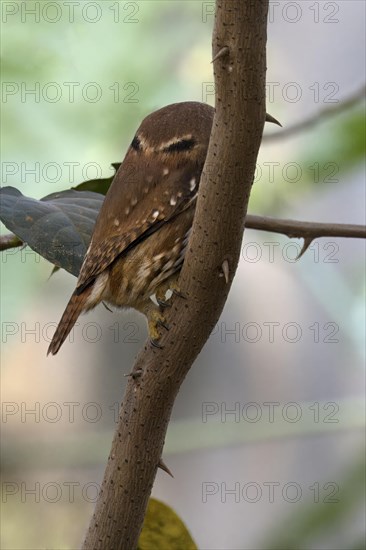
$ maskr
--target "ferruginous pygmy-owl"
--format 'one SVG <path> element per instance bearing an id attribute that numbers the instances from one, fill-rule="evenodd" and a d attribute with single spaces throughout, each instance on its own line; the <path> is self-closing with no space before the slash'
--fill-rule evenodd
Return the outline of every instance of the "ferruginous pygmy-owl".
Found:
<path id="1" fill-rule="evenodd" d="M 81 268 L 76 287 L 66 308 L 49 347 L 48 353 L 56 354 L 71 330 L 80 314 L 93 308 L 102 301 L 113 306 L 122 307 L 131 307 L 145 314 L 148 320 L 150 339 L 153 344 L 159 346 L 159 326 L 166 326 L 161 312 L 167 291 L 174 288 L 181 269 L 194 215 L 200 177 L 206 157 L 215 109 L 208 105 L 196 102 L 184 102 L 170 105 L 152 113 L 143 120 L 111 185 L 98 216 L 92 238 Z M 160 306 L 156 305 L 151 299 L 154 294 Z M 277 123 L 271 116 L 267 115 L 266 120 Z"/>

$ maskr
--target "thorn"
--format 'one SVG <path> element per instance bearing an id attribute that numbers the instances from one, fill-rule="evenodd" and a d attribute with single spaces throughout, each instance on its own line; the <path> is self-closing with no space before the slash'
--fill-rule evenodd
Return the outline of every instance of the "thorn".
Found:
<path id="1" fill-rule="evenodd" d="M 281 127 L 282 127 L 282 124 L 276 119 L 271 115 L 267 113 L 266 114 L 265 121 L 268 122 L 273 123 Z"/>
<path id="2" fill-rule="evenodd" d="M 159 468 L 164 471 L 173 478 L 174 478 L 173 474 L 172 473 L 168 467 L 166 465 L 162 459 L 160 459 L 158 464 L 158 468 Z"/>
<path id="3" fill-rule="evenodd" d="M 103 301 L 102 303 L 105 308 L 110 312 L 113 313 L 113 310 Z"/>
<path id="4" fill-rule="evenodd" d="M 229 264 L 227 259 L 225 259 L 222 264 L 222 272 L 225 279 L 226 284 L 230 283 L 229 282 Z"/>
<path id="5" fill-rule="evenodd" d="M 55 265 L 54 266 L 47 280 L 49 281 L 52 276 L 53 275 L 58 271 L 60 270 L 60 267 Z"/>
<path id="6" fill-rule="evenodd" d="M 224 47 L 220 49 L 218 53 L 214 56 L 211 62 L 212 63 L 213 63 L 218 59 L 227 55 L 228 55 L 229 51 L 229 48 L 226 46 L 224 46 Z"/>
<path id="7" fill-rule="evenodd" d="M 124 374 L 124 377 L 133 377 L 131 378 L 135 379 L 139 378 L 142 374 L 142 369 L 138 369 L 135 371 L 133 371 L 127 374 Z"/>
<path id="8" fill-rule="evenodd" d="M 314 239 L 310 237 L 306 238 L 304 238 L 304 241 L 303 246 L 300 252 L 296 258 L 295 257 L 295 261 L 299 260 L 307 250 L 313 241 Z"/>

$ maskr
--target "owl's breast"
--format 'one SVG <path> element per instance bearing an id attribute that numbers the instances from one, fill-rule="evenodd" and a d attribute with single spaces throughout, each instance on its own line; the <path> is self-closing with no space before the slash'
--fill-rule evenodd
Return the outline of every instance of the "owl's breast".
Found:
<path id="1" fill-rule="evenodd" d="M 109 303 L 120 307 L 127 306 L 132 307 L 153 295 L 161 285 L 165 283 L 181 269 L 191 229 L 194 213 L 194 208 L 189 208 L 174 219 L 166 223 L 157 231 L 145 239 L 125 254 L 117 258 L 109 268 L 109 284 L 106 298 Z"/>

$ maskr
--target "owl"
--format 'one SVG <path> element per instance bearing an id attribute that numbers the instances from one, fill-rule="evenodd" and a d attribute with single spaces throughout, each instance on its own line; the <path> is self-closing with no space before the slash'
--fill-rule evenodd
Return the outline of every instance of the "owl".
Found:
<path id="1" fill-rule="evenodd" d="M 56 354 L 67 337 L 80 314 L 93 308 L 101 302 L 118 307 L 135 309 L 146 315 L 151 344 L 160 348 L 161 327 L 168 329 L 162 311 L 167 305 L 166 296 L 168 290 L 180 291 L 177 282 L 182 265 L 193 221 L 201 174 L 206 158 L 215 109 L 208 105 L 197 102 L 184 102 L 170 105 L 154 112 L 145 118 L 138 129 L 109 189 L 97 219 L 93 234 L 81 268 L 75 289 L 68 303 L 49 347 L 48 353 Z M 277 122 L 268 115 L 267 120 Z"/>

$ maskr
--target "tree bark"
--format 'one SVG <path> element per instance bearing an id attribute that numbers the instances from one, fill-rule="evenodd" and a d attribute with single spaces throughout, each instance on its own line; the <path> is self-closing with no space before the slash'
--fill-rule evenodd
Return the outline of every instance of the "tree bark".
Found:
<path id="1" fill-rule="evenodd" d="M 193 362 L 207 340 L 223 309 L 239 259 L 245 218 L 265 117 L 266 27 L 268 0 L 217 0 L 213 46 L 214 58 L 224 47 L 224 54 L 218 56 L 214 63 L 216 90 L 216 111 L 206 164 L 202 176 L 194 224 L 180 279 L 181 290 L 185 297 L 175 296 L 167 320 L 171 328 L 162 338 L 163 349 L 154 349 L 148 343 L 138 357 L 128 382 L 99 497 L 83 547 L 85 549 L 136 550 L 148 500 L 162 453 L 165 435 L 176 395 Z M 228 268 L 228 284 L 222 274 L 222 265 L 225 261 Z"/>

